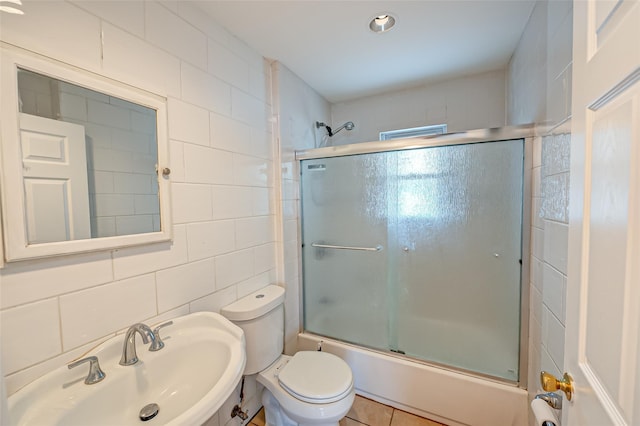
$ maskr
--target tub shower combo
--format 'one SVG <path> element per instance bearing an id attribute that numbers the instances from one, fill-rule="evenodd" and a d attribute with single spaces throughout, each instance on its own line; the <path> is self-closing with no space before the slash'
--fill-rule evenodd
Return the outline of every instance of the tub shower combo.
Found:
<path id="1" fill-rule="evenodd" d="M 297 152 L 301 176 L 301 221 L 304 331 L 299 340 L 303 350 L 323 341 L 323 347 L 342 356 L 351 364 L 359 393 L 450 424 L 504 424 L 526 420 L 526 358 L 528 286 L 528 241 L 530 198 L 531 128 L 503 128 L 393 141 L 364 143 Z"/>

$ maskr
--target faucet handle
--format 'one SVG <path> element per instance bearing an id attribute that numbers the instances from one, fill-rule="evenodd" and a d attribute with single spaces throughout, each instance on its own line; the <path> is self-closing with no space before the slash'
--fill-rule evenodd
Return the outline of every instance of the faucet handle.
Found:
<path id="1" fill-rule="evenodd" d="M 78 366 L 87 362 L 90 362 L 89 372 L 84 382 L 85 384 L 89 385 L 97 383 L 101 381 L 105 378 L 106 374 L 101 370 L 97 356 L 89 356 L 73 362 L 68 365 L 68 369 L 72 369 Z"/>
<path id="2" fill-rule="evenodd" d="M 155 340 L 152 340 L 152 342 L 149 348 L 149 351 L 157 351 L 163 348 L 164 347 L 164 343 L 161 338 L 159 332 L 161 328 L 171 325 L 173 325 L 173 321 L 169 321 L 159 325 L 153 330 L 153 334 L 155 335 Z"/>

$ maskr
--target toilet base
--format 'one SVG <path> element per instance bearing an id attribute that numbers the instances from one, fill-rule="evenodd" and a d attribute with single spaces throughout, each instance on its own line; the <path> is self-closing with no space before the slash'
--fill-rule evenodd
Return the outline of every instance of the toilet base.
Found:
<path id="1" fill-rule="evenodd" d="M 265 412 L 265 425 L 268 426 L 338 426 L 339 422 L 324 422 L 300 423 L 290 418 L 284 411 L 273 395 L 265 388 L 262 393 L 262 401 Z"/>

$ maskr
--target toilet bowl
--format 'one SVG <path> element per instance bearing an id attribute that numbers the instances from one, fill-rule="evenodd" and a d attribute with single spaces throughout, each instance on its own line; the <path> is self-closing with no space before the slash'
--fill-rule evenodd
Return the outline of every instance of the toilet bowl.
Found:
<path id="1" fill-rule="evenodd" d="M 283 311 L 284 291 L 281 287 L 270 285 L 241 299 L 221 309 L 221 314 L 243 329 L 245 333 L 247 360 L 244 375 L 258 374 L 257 381 L 264 386 L 262 398 L 268 426 L 295 426 L 299 425 L 336 426 L 349 410 L 355 397 L 352 372 L 348 364 L 335 355 L 318 351 L 301 351 L 292 356 L 282 355 L 284 336 L 284 318 Z"/>

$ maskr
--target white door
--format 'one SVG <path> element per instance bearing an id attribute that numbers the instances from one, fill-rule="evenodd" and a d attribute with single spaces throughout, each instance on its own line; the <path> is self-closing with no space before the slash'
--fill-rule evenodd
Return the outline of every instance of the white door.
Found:
<path id="1" fill-rule="evenodd" d="M 84 126 L 20 113 L 20 137 L 21 141 L 25 198 L 25 210 L 28 244 L 62 241 L 91 238 L 85 139 Z"/>
<path id="2" fill-rule="evenodd" d="M 574 2 L 574 29 L 570 216 L 568 282 L 565 354 L 564 367 L 573 378 L 575 392 L 572 401 L 565 401 L 563 409 L 563 426 L 640 425 L 640 353 L 639 349 L 640 311 L 640 4 L 638 0 L 610 1 L 580 0 Z"/>

